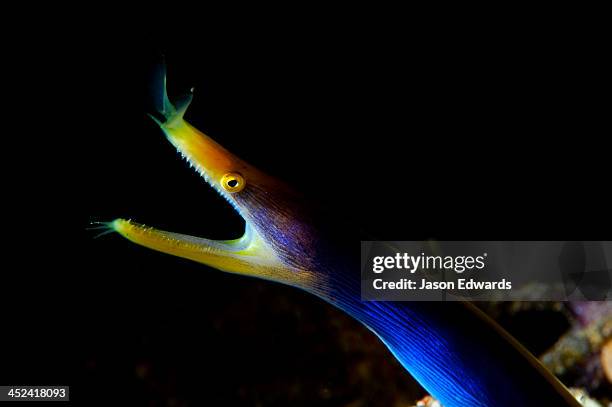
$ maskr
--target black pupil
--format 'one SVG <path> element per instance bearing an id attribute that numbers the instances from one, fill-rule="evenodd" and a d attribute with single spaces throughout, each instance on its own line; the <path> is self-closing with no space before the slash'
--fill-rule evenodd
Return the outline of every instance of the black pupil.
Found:
<path id="1" fill-rule="evenodd" d="M 238 184 L 238 180 L 234 179 L 227 181 L 228 186 L 232 188 L 236 187 Z"/>

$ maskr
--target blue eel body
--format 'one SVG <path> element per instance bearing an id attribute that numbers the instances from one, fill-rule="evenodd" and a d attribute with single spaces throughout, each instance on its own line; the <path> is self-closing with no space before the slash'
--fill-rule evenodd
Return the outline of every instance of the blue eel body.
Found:
<path id="1" fill-rule="evenodd" d="M 461 302 L 422 302 L 361 301 L 359 274 L 360 264 L 349 260 L 356 257 L 347 255 L 338 257 L 339 251 L 320 264 L 333 268 L 333 272 L 328 272 L 334 292 L 324 297 L 326 301 L 343 310 L 364 324 L 381 339 L 397 359 L 423 387 L 446 407 L 504 407 L 581 406 L 566 388 L 514 339 L 473 305 Z M 324 246 L 335 247 L 331 242 L 325 241 Z"/>

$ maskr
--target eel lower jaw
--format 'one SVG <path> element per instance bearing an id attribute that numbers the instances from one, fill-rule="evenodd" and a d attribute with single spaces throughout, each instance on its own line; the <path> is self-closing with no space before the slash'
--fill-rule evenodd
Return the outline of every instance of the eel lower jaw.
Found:
<path id="1" fill-rule="evenodd" d="M 117 219 L 108 223 L 108 227 L 134 243 L 138 244 L 157 251 L 192 260 L 225 271 L 245 274 L 260 275 L 264 269 L 273 269 L 279 266 L 278 258 L 274 252 L 253 228 L 246 224 L 244 235 L 240 239 L 218 241 L 172 232 L 161 230 L 125 219 Z"/>

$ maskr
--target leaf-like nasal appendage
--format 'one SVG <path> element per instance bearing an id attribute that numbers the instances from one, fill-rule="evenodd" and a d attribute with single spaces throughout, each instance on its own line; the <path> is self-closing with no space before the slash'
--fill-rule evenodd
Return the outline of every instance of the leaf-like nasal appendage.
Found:
<path id="1" fill-rule="evenodd" d="M 151 92 L 153 97 L 153 104 L 156 111 L 165 119 L 163 122 L 151 114 L 148 115 L 159 125 L 171 128 L 182 122 L 183 117 L 193 98 L 193 88 L 187 93 L 176 100 L 174 105 L 170 101 L 167 92 L 166 65 L 163 61 L 154 69 Z"/>
<path id="2" fill-rule="evenodd" d="M 183 119 L 184 115 L 190 104 L 193 99 L 193 88 L 191 88 L 190 92 L 182 96 L 176 100 L 175 105 L 175 112 L 173 116 L 166 121 L 166 126 L 172 127 L 172 123 Z"/>

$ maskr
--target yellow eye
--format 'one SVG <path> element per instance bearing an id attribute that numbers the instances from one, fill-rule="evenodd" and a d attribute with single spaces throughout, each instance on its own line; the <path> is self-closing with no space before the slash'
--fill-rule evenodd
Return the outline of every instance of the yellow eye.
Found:
<path id="1" fill-rule="evenodd" d="M 228 192 L 233 193 L 241 191 L 246 185 L 246 182 L 242 175 L 238 173 L 227 173 L 222 177 L 221 182 L 222 187 Z"/>

